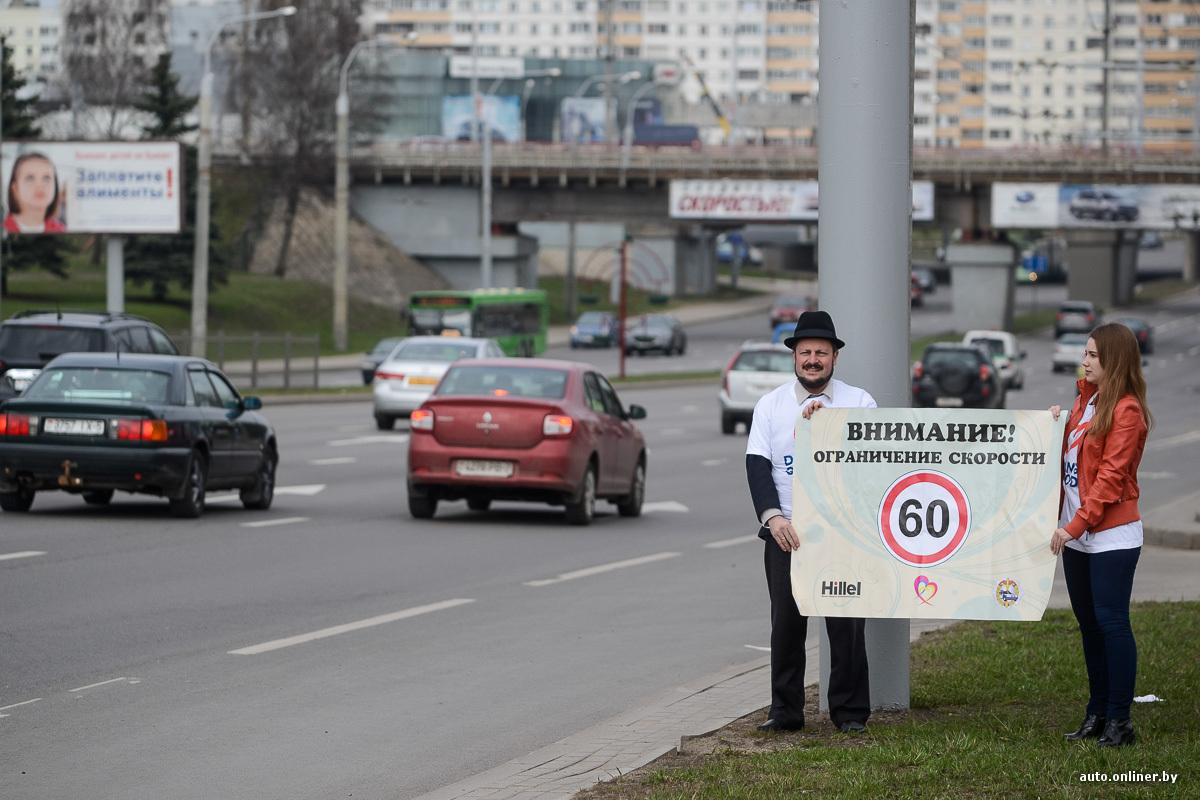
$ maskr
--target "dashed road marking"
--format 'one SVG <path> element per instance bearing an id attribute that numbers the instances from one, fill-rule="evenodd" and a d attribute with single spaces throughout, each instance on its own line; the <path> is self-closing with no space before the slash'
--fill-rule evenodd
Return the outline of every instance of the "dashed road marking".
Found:
<path id="1" fill-rule="evenodd" d="M 327 484 L 310 484 L 308 485 L 279 486 L 275 488 L 274 496 L 314 496 L 327 488 Z M 240 501 L 240 495 L 237 491 L 229 493 L 222 493 L 206 497 L 205 504 L 213 504 L 226 503 Z"/>
<path id="2" fill-rule="evenodd" d="M 407 609 L 402 611 L 377 616 L 354 622 L 322 629 L 309 633 L 270 641 L 257 645 L 230 651 L 229 654 L 240 655 L 255 655 L 367 628 L 476 602 L 472 599 L 459 598 Z"/>
<path id="3" fill-rule="evenodd" d="M 0 707 L 0 712 L 2 712 L 22 706 L 31 704 L 39 701 L 43 698 L 36 698 L 25 701 L 2 707 Z M 0 718 L 11 716 L 10 714 L 0 713 Z"/>
<path id="4" fill-rule="evenodd" d="M 1155 440 L 1149 442 L 1148 447 L 1155 450 L 1168 448 L 1200 441 L 1200 431 L 1192 431 L 1183 434 L 1163 439 Z"/>
<path id="5" fill-rule="evenodd" d="M 375 444 L 391 444 L 395 445 L 408 443 L 409 438 L 409 434 L 402 434 L 394 435 L 374 435 L 328 441 L 327 445 L 331 447 L 342 447 Z"/>
<path id="6" fill-rule="evenodd" d="M 356 463 L 357 461 L 357 457 L 336 457 L 332 458 L 314 459 L 307 462 L 311 465 L 323 466 L 330 465 L 338 465 Z"/>
<path id="7" fill-rule="evenodd" d="M 749 535 L 706 543 L 703 547 L 711 549 L 721 549 L 727 547 L 758 541 L 761 539 L 756 535 Z"/>
<path id="8" fill-rule="evenodd" d="M 655 554 L 611 563 L 561 574 L 554 578 L 529 581 L 523 584 L 532 587 L 541 587 L 558 583 L 605 573 L 612 571 L 629 567 L 638 566 L 680 556 L 680 552 L 664 552 Z"/>
<path id="9" fill-rule="evenodd" d="M 125 682 L 131 680 L 125 676 L 116 678 L 68 690 L 69 693 L 78 693 L 110 684 L 120 682 Z"/>
<path id="10" fill-rule="evenodd" d="M 642 507 L 642 513 L 670 512 L 675 513 L 689 513 L 689 508 L 685 505 L 676 501 L 660 501 L 654 502 L 644 503 Z"/>
<path id="11" fill-rule="evenodd" d="M 728 459 L 721 458 L 719 459 L 708 459 L 701 461 L 701 466 L 710 467 L 718 466 L 726 462 Z"/>
<path id="12" fill-rule="evenodd" d="M 0 561 L 42 556 L 47 555 L 46 551 L 22 551 L 4 554 L 0 554 Z"/>
<path id="13" fill-rule="evenodd" d="M 254 528 L 263 528 L 310 521 L 308 517 L 285 517 L 287 518 L 270 519 L 251 522 L 241 523 L 241 527 Z"/>
<path id="14" fill-rule="evenodd" d="M 757 651 L 766 652 L 770 652 L 771 648 L 768 646 L 760 646 L 750 645 L 746 644 L 748 645 L 744 645 L 745 648 Z"/>

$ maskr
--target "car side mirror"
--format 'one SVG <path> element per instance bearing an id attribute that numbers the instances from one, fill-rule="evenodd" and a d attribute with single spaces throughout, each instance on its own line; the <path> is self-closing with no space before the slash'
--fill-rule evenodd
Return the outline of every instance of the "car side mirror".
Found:
<path id="1" fill-rule="evenodd" d="M 256 396 L 247 396 L 242 398 L 241 406 L 243 410 L 260 410 L 262 407 L 262 402 L 260 398 Z"/>
<path id="2" fill-rule="evenodd" d="M 647 414 L 645 408 L 639 405 L 634 404 L 629 406 L 627 417 L 630 419 L 637 420 L 646 418 Z"/>
<path id="3" fill-rule="evenodd" d="M 1020 358 L 1024 360 L 1027 356 L 1027 351 L 1022 350 L 1021 352 L 1020 350 Z"/>

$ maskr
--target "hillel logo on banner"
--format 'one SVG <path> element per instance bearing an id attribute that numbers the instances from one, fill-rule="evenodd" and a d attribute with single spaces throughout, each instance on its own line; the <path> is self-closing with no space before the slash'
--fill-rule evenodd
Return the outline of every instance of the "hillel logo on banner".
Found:
<path id="1" fill-rule="evenodd" d="M 932 605 L 931 600 L 937 592 L 938 587 L 937 583 L 930 581 L 926 575 L 919 575 L 914 582 L 914 589 L 917 597 L 923 605 Z"/>
<path id="2" fill-rule="evenodd" d="M 855 597 L 862 596 L 862 586 L 861 582 L 834 581 L 821 581 L 821 596 L 830 597 Z"/>
<path id="3" fill-rule="evenodd" d="M 995 594 L 996 602 L 1005 608 L 1010 608 L 1016 604 L 1020 598 L 1020 588 L 1018 584 L 1015 580 L 1007 577 L 998 583 L 996 589 Z"/>

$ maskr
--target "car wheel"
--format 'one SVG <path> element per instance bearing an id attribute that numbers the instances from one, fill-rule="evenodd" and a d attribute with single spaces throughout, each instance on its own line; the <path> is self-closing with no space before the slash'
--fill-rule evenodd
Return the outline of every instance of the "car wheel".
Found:
<path id="1" fill-rule="evenodd" d="M 182 489 L 182 497 L 169 499 L 171 515 L 180 518 L 196 518 L 200 517 L 204 509 L 206 489 L 206 466 L 203 455 L 193 452 Z"/>
<path id="2" fill-rule="evenodd" d="M 727 414 L 722 414 L 721 419 L 721 429 L 723 434 L 727 435 L 731 435 L 735 433 L 737 424 L 735 419 L 731 416 Z"/>
<path id="3" fill-rule="evenodd" d="M 375 419 L 378 430 L 391 430 L 394 428 L 395 418 L 390 416 L 376 414 Z"/>
<path id="4" fill-rule="evenodd" d="M 245 509 L 254 510 L 267 510 L 272 505 L 276 482 L 277 457 L 272 450 L 265 450 L 256 477 L 254 486 L 240 491 L 240 499 Z"/>
<path id="5" fill-rule="evenodd" d="M 490 498 L 471 498 L 467 500 L 467 505 L 470 510 L 483 512 L 488 510 L 490 506 L 491 500 Z"/>
<path id="6" fill-rule="evenodd" d="M 110 489 L 100 490 L 84 492 L 82 496 L 86 504 L 93 505 L 106 505 L 110 503 L 114 495 L 114 490 Z"/>
<path id="7" fill-rule="evenodd" d="M 410 515 L 417 519 L 430 519 L 435 515 L 438 502 L 437 498 L 410 485 L 408 489 L 408 504 Z"/>
<path id="8" fill-rule="evenodd" d="M 33 490 L 23 488 L 19 488 L 14 492 L 0 492 L 0 509 L 7 512 L 27 512 L 30 508 L 33 502 L 35 494 Z"/>
<path id="9" fill-rule="evenodd" d="M 566 517 L 568 522 L 573 525 L 588 525 L 593 521 L 596 497 L 596 471 L 594 465 L 589 465 L 584 474 L 579 493 L 570 501 L 565 504 Z"/>
<path id="10" fill-rule="evenodd" d="M 643 462 L 639 461 L 633 473 L 630 493 L 619 500 L 617 504 L 617 510 L 622 517 L 640 517 L 645 493 L 645 466 Z"/>

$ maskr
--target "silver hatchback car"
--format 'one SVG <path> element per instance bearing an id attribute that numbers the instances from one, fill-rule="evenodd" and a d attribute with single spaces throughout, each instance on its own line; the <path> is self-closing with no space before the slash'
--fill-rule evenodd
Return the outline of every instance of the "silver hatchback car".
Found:
<path id="1" fill-rule="evenodd" d="M 501 358 L 506 355 L 493 339 L 433 336 L 413 336 L 402 341 L 377 368 L 373 380 L 374 412 L 377 428 L 381 430 L 391 430 L 397 418 L 407 417 L 429 397 L 444 374 L 455 361 L 471 358 Z"/>

